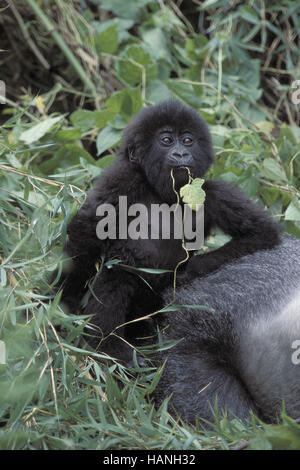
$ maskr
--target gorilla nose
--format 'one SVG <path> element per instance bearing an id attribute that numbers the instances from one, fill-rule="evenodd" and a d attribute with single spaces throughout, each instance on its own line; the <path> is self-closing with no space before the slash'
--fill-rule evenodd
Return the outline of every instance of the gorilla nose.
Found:
<path id="1" fill-rule="evenodd" d="M 171 161 L 172 165 L 177 166 L 187 166 L 192 163 L 193 159 L 191 154 L 188 152 L 184 151 L 182 152 L 172 152 L 171 157 Z"/>
<path id="2" fill-rule="evenodd" d="M 172 157 L 176 157 L 174 158 L 179 159 L 183 158 L 186 159 L 191 157 L 191 154 L 188 152 L 173 152 L 172 155 Z"/>

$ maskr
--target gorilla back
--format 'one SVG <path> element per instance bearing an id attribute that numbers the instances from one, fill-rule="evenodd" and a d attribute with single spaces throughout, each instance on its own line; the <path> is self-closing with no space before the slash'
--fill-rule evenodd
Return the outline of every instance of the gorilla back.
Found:
<path id="1" fill-rule="evenodd" d="M 266 422 L 274 422 L 280 413 L 284 402 L 287 414 L 294 418 L 300 418 L 300 241 L 290 237 L 284 237 L 281 244 L 271 250 L 257 252 L 223 267 L 218 271 L 203 278 L 194 280 L 190 285 L 177 291 L 177 303 L 183 305 L 202 305 L 210 307 L 213 311 L 205 311 L 194 309 L 184 309 L 168 315 L 169 325 L 165 334 L 167 340 L 182 340 L 173 348 L 163 354 L 163 359 L 168 358 L 161 381 L 156 392 L 159 401 L 172 394 L 170 403 L 182 418 L 192 422 L 197 418 L 212 419 L 212 407 L 217 403 L 218 409 L 227 409 L 229 417 L 237 416 L 242 419 L 248 418 L 250 409 Z M 165 295 L 165 302 L 171 301 L 173 292 L 169 289 Z"/>

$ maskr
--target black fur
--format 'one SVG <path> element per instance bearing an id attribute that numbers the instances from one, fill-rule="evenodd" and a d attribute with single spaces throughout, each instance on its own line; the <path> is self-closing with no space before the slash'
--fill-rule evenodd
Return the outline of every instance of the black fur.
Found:
<path id="1" fill-rule="evenodd" d="M 122 263 L 133 267 L 173 269 L 186 256 L 180 240 L 133 240 L 129 239 L 99 240 L 96 235 L 96 226 L 99 219 L 96 215 L 96 209 L 100 204 L 109 203 L 118 208 L 118 195 L 127 195 L 129 205 L 140 202 L 146 205 L 176 202 L 170 172 L 173 167 L 176 190 L 188 182 L 188 172 L 181 166 L 188 166 L 193 177 L 203 177 L 213 162 L 213 153 L 210 135 L 206 124 L 194 110 L 175 101 L 169 101 L 143 110 L 125 129 L 123 141 L 115 164 L 108 168 L 95 183 L 94 189 L 68 227 L 68 241 L 65 247 L 66 255 L 72 259 L 72 265 L 64 276 L 63 302 L 72 310 L 77 310 L 82 296 L 87 291 L 86 283 L 95 273 L 95 264 L 103 256 L 108 260 L 114 258 L 120 259 Z M 224 264 L 258 250 L 270 249 L 279 242 L 280 227 L 272 221 L 264 210 L 245 197 L 241 191 L 222 181 L 207 180 L 203 186 L 206 192 L 205 211 L 205 235 L 208 235 L 214 224 L 233 237 L 231 241 L 215 252 L 191 258 L 178 278 L 181 283 L 214 271 Z M 100 346 L 103 351 L 126 362 L 130 361 L 132 350 L 125 342 L 110 334 L 118 326 L 133 318 L 154 311 L 161 303 L 161 293 L 165 287 L 172 284 L 173 273 L 153 276 L 143 274 L 144 279 L 151 284 L 153 291 L 137 275 L 115 266 L 112 270 L 104 268 L 93 284 L 93 292 L 85 307 L 85 313 L 93 315 L 92 323 L 98 327 L 99 334 L 89 341 L 95 348 L 101 339 L 108 337 Z M 164 142 L 160 136 L 161 129 L 170 136 Z M 124 326 L 115 331 L 119 336 L 124 337 Z M 143 306 L 142 311 L 138 311 L 137 305 Z M 183 140 L 183 135 L 188 135 L 187 139 Z"/>
<path id="2" fill-rule="evenodd" d="M 171 395 L 170 407 L 175 409 L 182 418 L 193 423 L 198 418 L 212 419 L 212 410 L 217 400 L 220 410 L 226 408 L 230 417 L 236 416 L 242 419 L 249 418 L 251 410 L 262 419 L 268 422 L 275 422 L 281 411 L 284 402 L 288 414 L 294 418 L 300 418 L 300 365 L 292 362 L 293 342 L 300 340 L 300 241 L 291 237 L 285 237 L 280 245 L 268 251 L 261 251 L 233 262 L 202 279 L 196 279 L 190 285 L 178 290 L 178 300 L 183 305 L 205 305 L 215 310 L 212 312 L 193 309 L 186 309 L 168 314 L 165 319 L 169 324 L 164 335 L 166 340 L 181 340 L 175 347 L 162 354 L 161 362 L 167 359 L 164 371 L 156 392 L 157 403 Z M 165 302 L 169 302 L 172 298 L 173 293 L 170 289 L 164 296 Z"/>

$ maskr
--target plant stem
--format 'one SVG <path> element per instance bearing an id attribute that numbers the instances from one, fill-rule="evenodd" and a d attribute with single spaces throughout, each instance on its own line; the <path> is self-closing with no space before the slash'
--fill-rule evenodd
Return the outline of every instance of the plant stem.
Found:
<path id="1" fill-rule="evenodd" d="M 66 44 L 60 35 L 55 29 L 55 27 L 34 0 L 26 0 L 28 4 L 41 22 L 43 24 L 65 56 L 70 64 L 74 69 L 81 80 L 87 88 L 89 90 L 95 93 L 96 91 L 95 85 L 93 83 L 89 78 L 81 65 L 70 49 Z"/>

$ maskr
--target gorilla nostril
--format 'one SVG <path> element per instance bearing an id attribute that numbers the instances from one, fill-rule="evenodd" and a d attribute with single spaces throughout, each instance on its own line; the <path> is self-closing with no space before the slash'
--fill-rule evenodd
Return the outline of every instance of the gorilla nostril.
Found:
<path id="1" fill-rule="evenodd" d="M 172 155 L 172 157 L 179 158 L 189 158 L 191 156 L 190 153 L 186 152 L 181 153 L 175 152 L 173 152 Z"/>

